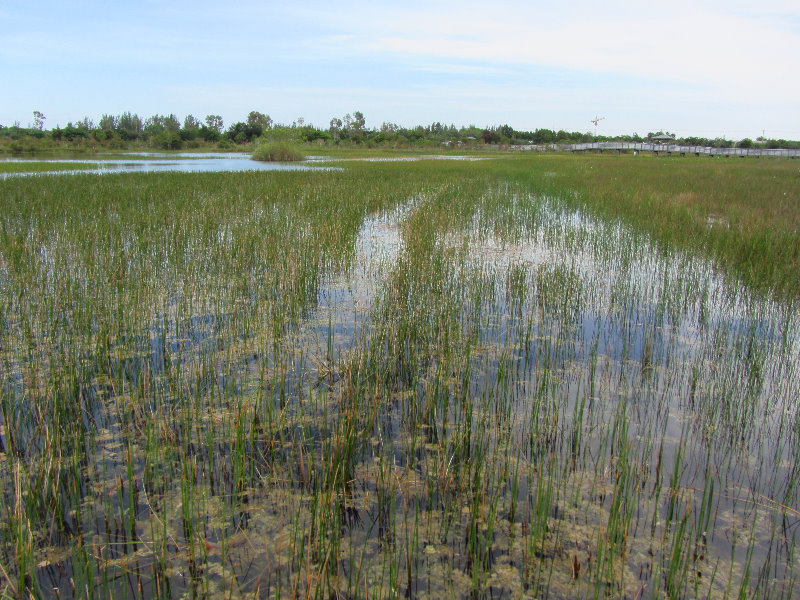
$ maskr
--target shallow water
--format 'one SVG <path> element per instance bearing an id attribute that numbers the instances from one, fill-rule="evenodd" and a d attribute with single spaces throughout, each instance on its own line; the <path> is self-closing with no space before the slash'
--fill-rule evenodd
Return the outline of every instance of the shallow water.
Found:
<path id="1" fill-rule="evenodd" d="M 2 158 L 0 162 L 12 162 L 18 164 L 29 162 L 75 162 L 92 163 L 96 165 L 95 169 L 61 170 L 38 172 L 34 171 L 26 172 L 0 173 L 0 178 L 23 176 L 38 174 L 46 175 L 78 173 L 174 172 L 228 172 L 251 171 L 290 171 L 341 170 L 334 166 L 320 166 L 320 163 L 339 162 L 403 162 L 425 160 L 450 160 L 467 161 L 484 160 L 479 157 L 452 155 L 430 155 L 403 157 L 355 158 L 344 159 L 321 156 L 310 156 L 299 162 L 271 162 L 257 161 L 250 158 L 250 154 L 217 152 L 201 153 L 180 152 L 176 153 L 158 152 L 138 152 L 130 153 L 109 154 L 107 159 L 83 155 L 77 155 L 73 158 Z"/>
<path id="2" fill-rule="evenodd" d="M 251 171 L 299 171 L 330 170 L 334 167 L 323 167 L 306 163 L 265 162 L 252 160 L 249 154 L 211 153 L 203 154 L 181 153 L 174 154 L 164 153 L 136 153 L 127 159 L 124 154 L 114 155 L 114 158 L 95 159 L 83 156 L 72 159 L 48 159 L 47 162 L 73 162 L 77 161 L 97 164 L 96 169 L 88 169 L 57 171 L 8 173 L 0 175 L 6 177 L 40 174 L 47 175 L 73 173 L 117 173 L 140 172 L 228 172 Z M 14 159 L 2 159 L 14 163 L 41 162 L 42 159 Z"/>

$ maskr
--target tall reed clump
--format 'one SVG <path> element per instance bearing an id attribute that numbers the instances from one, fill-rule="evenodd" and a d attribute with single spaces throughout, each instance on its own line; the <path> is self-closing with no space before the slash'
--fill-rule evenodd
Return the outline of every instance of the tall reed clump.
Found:
<path id="1" fill-rule="evenodd" d="M 293 143 L 289 141 L 265 141 L 259 143 L 253 151 L 250 157 L 254 160 L 265 162 L 282 162 L 301 161 L 306 159 L 301 150 Z"/>

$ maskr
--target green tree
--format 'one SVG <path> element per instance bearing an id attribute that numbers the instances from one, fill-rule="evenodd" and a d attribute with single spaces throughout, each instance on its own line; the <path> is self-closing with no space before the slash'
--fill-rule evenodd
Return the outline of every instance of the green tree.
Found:
<path id="1" fill-rule="evenodd" d="M 35 122 L 35 126 L 39 131 L 43 130 L 44 122 L 46 118 L 44 114 L 37 110 L 38 111 L 33 111 Z"/>
<path id="2" fill-rule="evenodd" d="M 87 131 L 93 131 L 96 127 L 94 121 L 90 117 L 86 116 L 81 120 L 76 123 L 76 127 L 83 129 Z"/>
<path id="3" fill-rule="evenodd" d="M 165 132 L 170 132 L 177 133 L 180 129 L 180 124 L 174 113 L 166 116 L 160 115 L 154 115 L 146 120 L 144 124 L 144 132 L 151 137 L 159 135 Z"/>
<path id="4" fill-rule="evenodd" d="M 362 139 L 365 132 L 365 119 L 363 115 L 360 111 L 355 111 L 352 116 L 349 113 L 345 115 L 344 120 L 343 133 L 346 137 L 355 141 L 359 141 Z"/>
<path id="5" fill-rule="evenodd" d="M 172 132 L 177 132 L 180 130 L 181 126 L 179 121 L 175 114 L 172 113 L 162 118 L 162 123 L 166 130 Z"/>
<path id="6" fill-rule="evenodd" d="M 65 139 L 70 142 L 76 139 L 86 139 L 89 135 L 89 130 L 79 125 L 81 124 L 75 125 L 70 121 L 64 129 L 58 129 L 53 131 L 53 135 L 54 139 Z"/>
<path id="7" fill-rule="evenodd" d="M 297 126 L 295 130 L 297 140 L 303 142 L 313 142 L 317 140 L 328 140 L 332 138 L 329 133 L 308 125 Z"/>
<path id="8" fill-rule="evenodd" d="M 162 133 L 166 130 L 162 123 L 162 119 L 159 115 L 155 115 L 146 119 L 144 123 L 143 129 L 145 134 L 149 137 L 154 137 Z"/>
<path id="9" fill-rule="evenodd" d="M 500 134 L 493 128 L 487 128 L 482 131 L 481 136 L 484 143 L 489 144 L 494 144 L 499 143 L 500 139 Z"/>
<path id="10" fill-rule="evenodd" d="M 218 134 L 221 134 L 224 126 L 222 117 L 218 115 L 206 115 L 205 121 L 209 129 L 216 130 Z"/>
<path id="11" fill-rule="evenodd" d="M 143 124 L 141 119 L 138 115 L 127 112 L 116 118 L 115 123 L 117 132 L 124 140 L 132 140 L 139 139 L 143 134 Z"/>
<path id="12" fill-rule="evenodd" d="M 100 129 L 107 131 L 112 131 L 116 130 L 117 124 L 117 120 L 113 115 L 103 114 L 99 122 Z"/>
<path id="13" fill-rule="evenodd" d="M 343 123 L 341 119 L 335 117 L 331 119 L 329 129 L 330 134 L 334 141 L 338 142 L 342 136 Z"/>
<path id="14" fill-rule="evenodd" d="M 165 150 L 177 150 L 181 148 L 183 141 L 178 132 L 166 129 L 161 133 L 152 137 L 150 142 L 152 146 Z"/>
<path id="15" fill-rule="evenodd" d="M 507 124 L 503 124 L 498 130 L 500 136 L 506 139 L 503 141 L 510 141 L 516 137 L 516 133 L 514 129 Z"/>
<path id="16" fill-rule="evenodd" d="M 197 131 L 201 128 L 202 124 L 198 119 L 190 114 L 185 117 L 183 127 L 184 130 L 193 131 Z"/>
<path id="17" fill-rule="evenodd" d="M 272 127 L 273 123 L 272 119 L 267 115 L 257 111 L 252 111 L 248 114 L 247 121 L 247 125 L 253 129 L 258 129 L 262 132 Z"/>
<path id="18" fill-rule="evenodd" d="M 180 131 L 180 136 L 183 141 L 194 140 L 200 133 L 201 127 L 203 126 L 201 122 L 191 114 L 190 114 L 185 117 L 183 125 Z"/>
<path id="19" fill-rule="evenodd" d="M 225 132 L 225 137 L 236 143 L 248 143 L 261 136 L 264 131 L 260 125 L 256 124 L 252 125 L 248 122 L 238 122 L 231 125 Z"/>
<path id="20" fill-rule="evenodd" d="M 556 138 L 556 132 L 552 130 L 548 129 L 537 129 L 531 137 L 533 143 L 538 144 L 550 144 L 555 142 Z"/>

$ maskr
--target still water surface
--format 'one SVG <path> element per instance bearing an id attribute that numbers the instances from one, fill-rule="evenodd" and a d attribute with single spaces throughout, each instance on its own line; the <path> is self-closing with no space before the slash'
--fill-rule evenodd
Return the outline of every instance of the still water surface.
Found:
<path id="1" fill-rule="evenodd" d="M 45 162 L 64 163 L 82 162 L 95 164 L 97 168 L 76 170 L 69 169 L 36 173 L 56 174 L 73 173 L 170 172 L 227 172 L 250 171 L 294 171 L 331 170 L 331 167 L 313 166 L 303 163 L 265 162 L 252 160 L 249 154 L 235 153 L 206 153 L 202 154 L 186 153 L 137 153 L 129 155 L 121 154 L 112 158 L 90 159 L 79 157 L 67 159 L 52 159 Z M 5 159 L 6 162 L 25 163 L 40 163 L 43 159 L 29 159 Z M 33 174 L 33 172 L 26 172 L 3 174 L 3 176 L 16 176 Z"/>

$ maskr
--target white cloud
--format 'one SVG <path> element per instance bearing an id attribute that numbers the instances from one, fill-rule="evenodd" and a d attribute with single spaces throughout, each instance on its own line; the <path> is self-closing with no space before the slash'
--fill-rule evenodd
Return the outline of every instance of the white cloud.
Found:
<path id="1" fill-rule="evenodd" d="M 589 72 L 620 74 L 660 81 L 700 84 L 730 93 L 754 96 L 761 93 L 800 94 L 800 78 L 793 76 L 800 59 L 800 31 L 787 24 L 787 17 L 800 16 L 800 10 L 787 2 L 759 4 L 754 9 L 749 3 L 695 2 L 679 1 L 661 5 L 613 1 L 604 3 L 573 2 L 555 7 L 535 2 L 522 5 L 502 2 L 491 4 L 438 2 L 416 5 L 374 5 L 356 10 L 316 13 L 332 27 L 353 33 L 344 40 L 354 51 L 432 63 L 436 60 L 500 64 L 536 65 Z M 358 11 L 358 20 L 351 16 Z"/>

